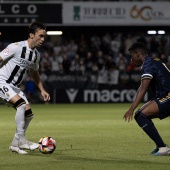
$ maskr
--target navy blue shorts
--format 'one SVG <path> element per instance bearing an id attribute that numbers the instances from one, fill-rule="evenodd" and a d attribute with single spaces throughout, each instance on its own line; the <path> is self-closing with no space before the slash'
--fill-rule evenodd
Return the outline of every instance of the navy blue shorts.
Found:
<path id="1" fill-rule="evenodd" d="M 159 118 L 162 119 L 166 118 L 166 117 L 170 116 L 170 93 L 167 94 L 167 95 L 162 98 L 158 98 L 154 99 L 157 104 L 158 104 L 159 112 Z"/>

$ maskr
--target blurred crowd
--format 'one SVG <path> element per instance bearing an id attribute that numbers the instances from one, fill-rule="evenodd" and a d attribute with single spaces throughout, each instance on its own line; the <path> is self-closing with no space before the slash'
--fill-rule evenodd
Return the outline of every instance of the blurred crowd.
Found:
<path id="1" fill-rule="evenodd" d="M 149 54 L 153 57 L 157 57 L 163 60 L 169 69 L 170 67 L 170 34 L 160 35 L 147 35 L 141 32 L 136 34 L 131 33 L 127 33 L 115 32 L 117 33 L 109 32 L 101 33 L 100 35 L 94 32 L 90 37 L 84 34 L 79 34 L 81 35 L 75 37 L 71 36 L 56 36 L 52 41 L 50 36 L 47 37 L 43 46 L 40 50 L 41 56 L 40 69 L 39 69 L 41 77 L 43 81 L 47 88 L 53 89 L 70 88 L 88 88 L 92 89 L 99 88 L 111 88 L 116 85 L 128 87 L 140 82 L 140 68 L 134 67 L 130 60 L 128 48 L 136 41 L 142 42 L 146 44 L 149 50 Z M 25 90 L 26 92 L 34 94 L 35 88 L 33 83 L 30 77 L 25 80 Z M 0 47 L 1 51 L 7 44 L 1 42 Z"/>
<path id="2" fill-rule="evenodd" d="M 88 37 L 83 34 L 76 38 L 69 37 L 62 37 L 62 36 L 52 43 L 50 37 L 47 37 L 46 41 L 42 49 L 41 53 L 42 59 L 40 65 L 40 71 L 43 81 L 49 80 L 49 82 L 58 81 L 57 87 L 62 87 L 66 88 L 70 87 L 77 88 L 97 88 L 110 86 L 115 85 L 126 85 L 134 83 L 140 81 L 140 68 L 134 67 L 130 60 L 128 48 L 136 41 L 142 42 L 146 44 L 149 50 L 149 54 L 153 57 L 158 57 L 162 59 L 169 69 L 170 67 L 170 35 L 144 35 L 143 33 L 135 34 L 129 33 L 125 34 L 119 33 L 111 33 L 107 32 L 102 35 L 98 35 L 94 32 L 93 36 Z M 67 83 L 63 84 L 58 82 L 62 82 L 66 81 Z"/>

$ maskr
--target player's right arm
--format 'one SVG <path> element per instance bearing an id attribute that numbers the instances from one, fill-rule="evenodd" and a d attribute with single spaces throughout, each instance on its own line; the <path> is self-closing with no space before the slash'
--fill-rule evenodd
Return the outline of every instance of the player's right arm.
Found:
<path id="1" fill-rule="evenodd" d="M 42 83 L 40 79 L 39 72 L 36 70 L 32 69 L 28 70 L 30 71 L 31 76 L 33 79 L 38 88 L 40 89 L 42 97 L 44 98 L 44 101 L 49 101 L 50 100 L 50 96 L 46 91 L 44 88 Z"/>

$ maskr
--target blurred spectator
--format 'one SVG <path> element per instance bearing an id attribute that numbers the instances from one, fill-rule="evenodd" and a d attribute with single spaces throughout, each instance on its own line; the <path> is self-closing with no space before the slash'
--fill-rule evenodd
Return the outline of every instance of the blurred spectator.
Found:
<path id="1" fill-rule="evenodd" d="M 101 42 L 101 50 L 104 52 L 102 53 L 109 54 L 111 50 L 110 43 L 111 45 L 111 36 L 107 31 L 103 36 L 102 38 L 101 36 L 102 41 Z"/>
<path id="2" fill-rule="evenodd" d="M 40 65 L 41 67 L 41 72 L 43 72 L 47 75 L 50 75 L 51 71 L 51 60 L 49 54 L 50 53 L 44 52 L 42 58 Z"/>
<path id="3" fill-rule="evenodd" d="M 98 34 L 93 34 L 95 35 L 91 37 L 90 42 L 91 40 L 90 49 L 93 54 L 97 54 L 95 53 L 101 49 L 101 40 L 99 36 L 96 35 Z"/>
<path id="4" fill-rule="evenodd" d="M 108 55 L 106 56 L 105 69 L 109 71 L 116 67 L 116 65 L 112 58 L 112 56 Z"/>
<path id="5" fill-rule="evenodd" d="M 70 70 L 73 74 L 74 72 L 74 75 L 81 75 L 80 64 L 80 58 L 78 54 L 77 53 L 74 59 L 73 59 L 71 63 Z M 82 62 L 81 64 L 83 64 Z"/>
<path id="6" fill-rule="evenodd" d="M 125 35 L 124 44 L 124 54 L 128 61 L 130 61 L 129 50 L 130 46 L 131 47 L 135 40 L 134 40 L 133 36 L 129 33 L 126 37 Z"/>
<path id="7" fill-rule="evenodd" d="M 62 65 L 62 69 L 65 74 L 69 74 L 70 68 L 70 64 L 71 66 L 70 60 L 69 60 L 67 55 L 65 54 L 63 57 Z"/>
<path id="8" fill-rule="evenodd" d="M 118 71 L 120 70 L 115 67 L 112 67 L 109 73 L 109 78 L 108 82 L 109 80 L 109 85 L 118 85 L 119 83 L 119 75 L 120 77 L 119 73 L 121 73 Z"/>
<path id="9" fill-rule="evenodd" d="M 70 61 L 71 63 L 73 61 L 77 53 L 78 47 L 78 45 L 76 44 L 74 39 L 71 39 L 70 43 L 69 41 L 67 48 L 68 46 L 68 50 L 67 54 Z"/>
<path id="10" fill-rule="evenodd" d="M 54 56 L 52 61 L 51 64 L 51 70 L 52 72 L 56 72 L 60 71 L 61 67 L 60 69 L 60 64 L 57 59 L 58 58 Z"/>
<path id="11" fill-rule="evenodd" d="M 96 57 L 98 69 L 101 70 L 103 69 L 105 64 L 105 60 L 104 56 L 103 51 L 99 50 L 98 52 L 97 50 L 97 54 Z"/>
<path id="12" fill-rule="evenodd" d="M 115 62 L 118 56 L 118 54 L 120 50 L 121 43 L 119 37 L 116 35 L 114 35 L 112 39 L 110 44 L 111 48 L 112 56 L 113 54 L 113 59 Z"/>
<path id="13" fill-rule="evenodd" d="M 117 69 L 116 65 L 111 56 L 108 55 L 107 58 L 105 66 L 105 68 L 108 72 L 108 78 L 107 83 L 110 85 L 117 85 L 119 82 L 119 69 Z"/>
<path id="14" fill-rule="evenodd" d="M 98 71 L 98 77 L 97 81 L 99 89 L 100 88 L 106 88 L 106 87 L 108 83 L 108 69 L 107 71 L 104 67 Z"/>
<path id="15" fill-rule="evenodd" d="M 53 47 L 54 55 L 57 56 L 61 54 L 62 52 L 62 46 L 60 41 L 58 40 L 57 40 L 54 45 Z"/>
<path id="16" fill-rule="evenodd" d="M 91 73 L 92 71 L 92 60 L 93 62 L 92 57 L 92 53 L 89 51 L 88 51 L 85 59 L 84 60 L 85 65 L 86 67 L 86 71 L 87 73 Z"/>
<path id="17" fill-rule="evenodd" d="M 68 41 L 67 40 L 63 40 L 61 47 L 62 49 L 62 55 L 65 55 L 66 53 L 66 56 L 69 50 L 68 45 Z"/>
<path id="18" fill-rule="evenodd" d="M 86 58 L 87 53 L 89 50 L 89 49 L 86 37 L 84 37 L 86 36 L 82 34 L 79 41 L 78 46 L 77 54 L 78 53 L 81 59 L 82 58 Z"/>
<path id="19" fill-rule="evenodd" d="M 126 72 L 126 70 L 128 63 L 127 59 L 125 57 L 122 52 L 119 52 L 118 58 L 117 58 L 115 62 L 116 62 L 116 64 L 117 68 L 121 71 L 119 72 Z"/>

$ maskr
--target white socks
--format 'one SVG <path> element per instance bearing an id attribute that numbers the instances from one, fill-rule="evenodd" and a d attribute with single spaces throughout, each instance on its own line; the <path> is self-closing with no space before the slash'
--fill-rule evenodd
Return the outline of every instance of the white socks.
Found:
<path id="1" fill-rule="evenodd" d="M 23 104 L 17 108 L 16 117 L 15 115 L 16 130 L 15 136 L 17 139 L 18 137 L 19 139 L 18 134 L 22 136 L 23 135 L 24 137 L 25 131 L 25 110 L 26 104 Z"/>

